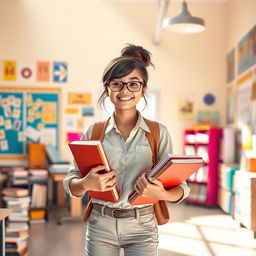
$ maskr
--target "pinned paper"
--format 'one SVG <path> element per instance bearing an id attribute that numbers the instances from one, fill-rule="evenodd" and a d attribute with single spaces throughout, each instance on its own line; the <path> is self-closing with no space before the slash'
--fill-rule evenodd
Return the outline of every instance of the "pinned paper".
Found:
<path id="1" fill-rule="evenodd" d="M 0 137 L 1 141 L 3 139 L 5 139 L 5 132 L 2 128 L 0 131 Z"/>
<path id="2" fill-rule="evenodd" d="M 32 101 L 32 95 L 30 94 L 26 94 L 25 98 L 27 102 L 30 101 Z"/>
<path id="3" fill-rule="evenodd" d="M 39 99 L 37 99 L 36 102 L 37 105 L 42 106 L 43 102 L 43 100 Z"/>
<path id="4" fill-rule="evenodd" d="M 19 69 L 18 75 L 19 79 L 20 80 L 27 80 L 25 81 L 31 80 L 29 81 L 34 80 L 34 67 L 30 66 L 26 66 L 22 65 L 22 67 L 20 64 Z"/>
<path id="5" fill-rule="evenodd" d="M 30 108 L 28 111 L 28 113 L 30 116 L 34 116 L 35 115 L 35 111 L 34 110 Z"/>
<path id="6" fill-rule="evenodd" d="M 13 106 L 19 108 L 20 108 L 21 104 L 21 99 L 19 98 L 15 98 Z"/>
<path id="7" fill-rule="evenodd" d="M 43 103 L 43 107 L 42 114 L 43 112 L 42 120 L 43 118 L 43 123 L 51 124 L 52 123 L 56 123 L 56 113 L 57 107 L 55 102 L 50 102 L 46 103 Z"/>
<path id="8" fill-rule="evenodd" d="M 7 140 L 2 141 L 0 142 L 1 150 L 3 151 L 7 151 L 9 149 Z"/>
<path id="9" fill-rule="evenodd" d="M 77 120 L 77 129 L 80 130 L 84 129 L 84 119 L 82 118 L 78 119 Z"/>
<path id="10" fill-rule="evenodd" d="M 13 128 L 18 131 L 20 129 L 21 125 L 21 121 L 20 120 L 16 120 L 13 125 Z"/>
<path id="11" fill-rule="evenodd" d="M 39 129 L 40 130 L 44 128 L 44 124 L 40 123 L 37 125 L 38 130 Z"/>
<path id="12" fill-rule="evenodd" d="M 79 113 L 79 109 L 77 108 L 66 108 L 66 112 L 65 110 L 66 114 L 78 114 Z"/>
<path id="13" fill-rule="evenodd" d="M 41 130 L 41 134 L 40 143 L 42 143 L 46 145 L 51 145 L 56 146 L 56 129 L 50 128 L 46 128 Z"/>
<path id="14" fill-rule="evenodd" d="M 27 119 L 28 122 L 33 123 L 34 121 L 34 117 L 32 116 L 28 116 Z"/>
<path id="15" fill-rule="evenodd" d="M 36 120 L 37 119 L 41 119 L 42 115 L 41 112 L 36 112 L 35 115 Z"/>
<path id="16" fill-rule="evenodd" d="M 3 126 L 4 124 L 4 120 L 3 116 L 0 116 L 0 126 Z"/>
<path id="17" fill-rule="evenodd" d="M 65 62 L 53 62 L 53 82 L 67 82 L 68 72 L 67 67 L 67 63 Z"/>
<path id="18" fill-rule="evenodd" d="M 78 104 L 91 105 L 91 93 L 69 93 L 68 96 L 68 104 Z"/>
<path id="19" fill-rule="evenodd" d="M 83 107 L 82 110 L 82 116 L 93 116 L 94 114 L 94 108 L 92 107 Z"/>
<path id="20" fill-rule="evenodd" d="M 17 118 L 19 118 L 21 113 L 20 109 L 14 109 L 13 114 L 12 113 L 13 118 L 19 119 Z"/>
<path id="21" fill-rule="evenodd" d="M 36 69 L 37 67 L 36 80 L 39 82 L 49 82 L 50 80 L 50 62 L 37 62 Z"/>
<path id="22" fill-rule="evenodd" d="M 25 140 L 25 136 L 24 132 L 19 132 L 18 135 L 18 141 L 20 142 L 24 142 Z"/>
<path id="23" fill-rule="evenodd" d="M 15 81 L 17 76 L 17 65 L 16 61 L 4 61 L 3 64 L 3 80 L 6 81 Z"/>
<path id="24" fill-rule="evenodd" d="M 10 108 L 4 108 L 4 112 L 5 118 L 10 118 L 12 116 L 12 112 L 11 112 Z"/>
<path id="25" fill-rule="evenodd" d="M 31 101 L 27 101 L 27 105 L 26 103 L 27 107 L 31 107 L 33 104 L 33 102 Z"/>
<path id="26" fill-rule="evenodd" d="M 15 96 L 13 95 L 9 95 L 11 96 L 8 96 L 9 105 L 14 105 Z"/>
<path id="27" fill-rule="evenodd" d="M 3 98 L 2 101 L 2 106 L 5 108 L 9 106 L 9 99 L 7 98 Z"/>
<path id="28" fill-rule="evenodd" d="M 6 131 L 7 130 L 13 129 L 12 128 L 12 124 L 11 120 L 7 119 L 9 120 L 5 120 L 4 122 Z"/>
<path id="29" fill-rule="evenodd" d="M 27 126 L 25 133 L 26 137 L 27 137 L 33 141 L 35 141 L 35 142 L 39 140 L 40 138 L 40 131 L 36 129 L 31 126 Z"/>
<path id="30" fill-rule="evenodd" d="M 37 111 L 38 110 L 40 106 L 39 105 L 35 103 L 33 106 L 33 110 Z"/>

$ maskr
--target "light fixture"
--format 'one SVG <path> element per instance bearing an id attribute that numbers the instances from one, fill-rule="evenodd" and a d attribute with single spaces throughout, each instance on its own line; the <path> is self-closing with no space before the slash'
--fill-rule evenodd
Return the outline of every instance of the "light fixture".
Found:
<path id="1" fill-rule="evenodd" d="M 187 34 L 199 33 L 205 31 L 205 24 L 204 20 L 198 17 L 193 17 L 189 12 L 187 8 L 187 4 L 185 0 L 182 3 L 182 7 L 180 13 L 179 11 L 178 15 L 172 18 L 165 18 L 163 22 L 163 27 L 168 30 L 176 33 Z"/>

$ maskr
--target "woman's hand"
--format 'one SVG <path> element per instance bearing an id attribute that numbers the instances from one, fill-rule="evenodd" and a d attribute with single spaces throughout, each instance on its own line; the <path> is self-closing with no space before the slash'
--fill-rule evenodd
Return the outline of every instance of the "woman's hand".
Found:
<path id="1" fill-rule="evenodd" d="M 149 178 L 149 182 L 145 177 L 146 173 L 143 173 L 137 180 L 134 187 L 136 192 L 141 196 L 150 198 L 159 199 L 164 198 L 167 191 L 164 188 L 162 182 L 154 178 Z"/>
<path id="2" fill-rule="evenodd" d="M 91 169 L 89 173 L 84 177 L 82 179 L 82 184 L 83 188 L 87 191 L 89 190 L 94 191 L 108 191 L 113 189 L 116 184 L 115 170 L 111 170 L 110 172 L 104 173 L 98 173 L 100 172 L 106 168 L 104 165 L 100 165 Z"/>

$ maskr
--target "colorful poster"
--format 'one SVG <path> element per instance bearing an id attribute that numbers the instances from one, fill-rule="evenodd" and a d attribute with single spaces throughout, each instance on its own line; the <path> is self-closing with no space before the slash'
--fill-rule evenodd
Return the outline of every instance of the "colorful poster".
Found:
<path id="1" fill-rule="evenodd" d="M 227 81 L 228 83 L 232 81 L 234 79 L 235 75 L 235 51 L 233 48 L 230 53 L 227 56 Z"/>
<path id="2" fill-rule="evenodd" d="M 68 93 L 68 104 L 78 104 L 91 105 L 91 93 Z"/>
<path id="3" fill-rule="evenodd" d="M 179 120 L 186 121 L 193 120 L 194 118 L 194 97 L 192 93 L 184 93 L 180 95 L 179 100 L 179 113 L 178 111 Z"/>
<path id="4" fill-rule="evenodd" d="M 56 115 L 57 107 L 55 102 L 46 102 L 48 103 L 43 103 L 42 112 L 42 119 L 43 123 L 47 124 L 52 123 L 56 123 Z"/>
<path id="5" fill-rule="evenodd" d="M 50 80 L 50 62 L 45 62 L 39 61 L 38 63 L 37 61 L 36 68 L 37 71 L 36 76 L 36 80 L 39 82 L 49 82 Z"/>
<path id="6" fill-rule="evenodd" d="M 65 62 L 53 62 L 53 82 L 60 82 L 62 83 L 67 82 L 68 72 L 67 67 L 67 63 Z"/>
<path id="7" fill-rule="evenodd" d="M 255 63 L 256 63 L 256 24 L 251 30 L 250 32 L 246 34 L 242 40 L 238 43 L 238 73 L 240 73 L 242 72 Z"/>
<path id="8" fill-rule="evenodd" d="M 94 116 L 94 108 L 92 107 L 83 107 L 82 110 L 82 116 Z"/>
<path id="9" fill-rule="evenodd" d="M 79 109 L 77 108 L 66 108 L 65 112 L 67 113 L 65 114 L 79 114 Z"/>
<path id="10" fill-rule="evenodd" d="M 16 61 L 3 61 L 3 80 L 6 81 L 16 81 L 17 77 L 17 65 Z"/>
<path id="11" fill-rule="evenodd" d="M 67 135 L 67 141 L 69 142 L 75 140 L 80 140 L 80 139 L 82 135 L 82 133 L 78 132 L 68 132 Z"/>
<path id="12" fill-rule="evenodd" d="M 206 124 L 208 124 L 214 126 L 218 126 L 220 124 L 220 120 L 219 113 L 218 111 L 202 110 L 199 110 L 197 114 L 197 123 Z"/>
<path id="13" fill-rule="evenodd" d="M 20 65 L 19 68 L 18 76 L 19 80 L 33 81 L 34 79 L 34 68 L 30 66 L 28 66 Z"/>
<path id="14" fill-rule="evenodd" d="M 252 103 L 252 73 L 250 72 L 240 79 L 239 79 L 237 83 L 238 87 L 237 92 L 237 109 L 238 123 L 238 127 L 240 127 L 244 125 L 245 124 L 249 124 L 251 123 Z"/>

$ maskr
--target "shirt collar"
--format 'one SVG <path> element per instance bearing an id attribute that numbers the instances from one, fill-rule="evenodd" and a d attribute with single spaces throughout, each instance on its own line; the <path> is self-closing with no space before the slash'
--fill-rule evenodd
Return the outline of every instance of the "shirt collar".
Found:
<path id="1" fill-rule="evenodd" d="M 147 132 L 150 132 L 150 130 L 143 117 L 139 111 L 138 112 L 138 119 L 136 124 L 134 128 L 134 129 L 139 128 L 141 128 Z M 110 118 L 105 133 L 106 134 L 111 131 L 111 130 L 115 128 L 116 129 L 118 129 L 115 121 L 114 114 L 115 113 L 113 113 Z"/>

